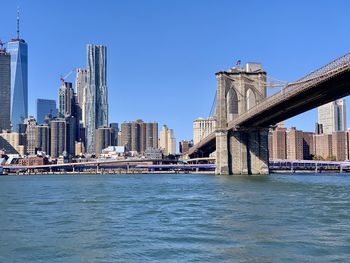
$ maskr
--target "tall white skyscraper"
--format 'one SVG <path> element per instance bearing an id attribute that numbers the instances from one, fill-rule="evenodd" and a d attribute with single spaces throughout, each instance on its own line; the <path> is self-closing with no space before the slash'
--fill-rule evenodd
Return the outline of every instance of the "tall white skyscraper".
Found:
<path id="1" fill-rule="evenodd" d="M 205 119 L 203 118 L 199 118 L 193 121 L 193 140 L 194 144 L 196 144 L 203 139 L 213 132 L 215 131 L 216 123 L 216 122 L 215 118 L 211 117 Z"/>
<path id="2" fill-rule="evenodd" d="M 332 134 L 333 132 L 340 131 L 345 131 L 347 127 L 346 122 L 346 106 L 345 99 L 341 99 L 334 101 L 318 107 L 318 123 L 322 125 L 323 129 L 323 133 L 328 134 Z"/>
<path id="3" fill-rule="evenodd" d="M 88 153 L 94 153 L 95 149 L 95 145 L 96 129 L 101 127 L 108 126 L 108 106 L 107 77 L 107 50 L 106 46 L 89 44 L 87 47 L 87 81 L 85 101 L 85 113 L 86 135 L 87 145 L 86 149 Z"/>
<path id="4" fill-rule="evenodd" d="M 173 129 L 169 129 L 166 125 L 164 125 L 160 133 L 159 148 L 163 150 L 164 155 L 168 155 L 172 154 L 172 155 L 176 154 L 176 140 Z"/>
<path id="5" fill-rule="evenodd" d="M 77 102 L 81 110 L 81 117 L 80 115 L 84 127 L 86 126 L 85 119 L 85 110 L 86 96 L 87 76 L 87 71 L 86 69 L 78 68 L 76 71 L 76 86 Z"/>

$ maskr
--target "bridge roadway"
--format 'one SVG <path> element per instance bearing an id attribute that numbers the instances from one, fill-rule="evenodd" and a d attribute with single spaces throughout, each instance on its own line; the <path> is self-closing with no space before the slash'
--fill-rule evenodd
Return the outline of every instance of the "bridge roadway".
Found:
<path id="1" fill-rule="evenodd" d="M 282 121 L 324 104 L 346 96 L 350 94 L 350 52 L 318 69 L 295 82 L 287 85 L 279 92 L 269 97 L 227 124 L 227 130 L 246 129 L 254 127 L 268 127 Z M 216 147 L 216 134 L 213 132 L 189 150 L 187 154 L 192 157 L 194 156 L 203 157 L 214 151 Z"/>

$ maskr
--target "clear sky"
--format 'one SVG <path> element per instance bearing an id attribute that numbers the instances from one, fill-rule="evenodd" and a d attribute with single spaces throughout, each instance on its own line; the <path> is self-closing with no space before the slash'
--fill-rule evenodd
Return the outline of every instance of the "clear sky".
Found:
<path id="1" fill-rule="evenodd" d="M 192 138 L 192 120 L 198 117 L 205 117 L 209 114 L 216 88 L 215 72 L 230 68 L 239 58 L 243 63 L 253 61 L 262 63 L 267 73 L 275 78 L 286 81 L 293 81 L 350 50 L 350 1 L 273 1 L 191 0 L 163 1 L 159 0 L 135 1 L 95 1 L 89 0 L 73 1 L 28 1 L 1 1 L 0 36 L 3 41 L 16 36 L 16 10 L 19 5 L 21 12 L 21 37 L 27 41 L 29 46 L 29 113 L 35 116 L 35 102 L 37 98 L 46 98 L 57 99 L 60 75 L 64 75 L 76 67 L 86 67 L 86 43 L 107 44 L 108 57 L 109 122 L 122 122 L 141 118 L 146 121 L 158 121 L 160 125 L 166 124 L 175 131 L 177 140 Z M 295 126 L 300 129 L 312 131 L 317 117 L 317 111 L 313 110 L 286 121 L 287 126 Z M 71 75 L 67 81 L 75 82 L 75 76 Z"/>

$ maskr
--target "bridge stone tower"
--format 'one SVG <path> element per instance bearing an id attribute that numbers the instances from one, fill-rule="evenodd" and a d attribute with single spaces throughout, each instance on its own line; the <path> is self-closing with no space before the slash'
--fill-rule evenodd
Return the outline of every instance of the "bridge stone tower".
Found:
<path id="1" fill-rule="evenodd" d="M 228 71 L 223 71 L 216 73 L 217 81 L 217 91 L 216 114 L 217 119 L 216 128 L 216 174 L 266 174 L 269 172 L 268 167 L 268 127 L 237 127 L 232 130 L 227 130 L 228 122 L 233 122 L 242 114 L 252 108 L 266 98 L 266 72 L 262 70 L 261 64 L 253 63 L 248 63 L 245 68 L 233 68 Z"/>

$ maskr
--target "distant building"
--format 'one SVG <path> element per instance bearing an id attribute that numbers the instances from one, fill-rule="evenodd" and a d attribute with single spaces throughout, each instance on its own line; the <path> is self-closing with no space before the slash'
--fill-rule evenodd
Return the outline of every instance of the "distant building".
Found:
<path id="1" fill-rule="evenodd" d="M 323 125 L 318 123 L 315 123 L 315 134 L 323 134 Z"/>
<path id="2" fill-rule="evenodd" d="M 25 120 L 26 128 L 26 132 L 27 150 L 27 154 L 30 155 L 35 155 L 36 153 L 37 148 L 36 139 L 36 129 L 37 123 L 34 117 L 30 117 L 26 119 Z"/>
<path id="3" fill-rule="evenodd" d="M 341 99 L 326 104 L 319 107 L 318 108 L 318 124 L 322 124 L 323 132 L 323 133 L 328 134 L 332 134 L 333 132 L 342 131 L 346 131 L 346 108 L 345 99 Z"/>
<path id="4" fill-rule="evenodd" d="M 74 91 L 71 82 L 62 82 L 62 84 L 59 90 L 59 117 L 61 118 L 73 116 L 74 106 Z"/>
<path id="5" fill-rule="evenodd" d="M 188 152 L 188 151 L 193 145 L 193 141 L 191 140 L 192 141 L 185 140 L 183 140 L 179 142 L 179 151 L 180 153 L 184 153 Z"/>
<path id="6" fill-rule="evenodd" d="M 144 155 L 146 159 L 159 160 L 161 160 L 163 157 L 163 153 L 161 149 L 151 148 L 149 148 L 145 150 Z"/>
<path id="7" fill-rule="evenodd" d="M 19 165 L 24 166 L 30 166 L 47 165 L 48 163 L 48 159 L 47 157 L 39 156 L 30 156 L 26 158 L 24 158 L 19 160 Z"/>
<path id="8" fill-rule="evenodd" d="M 87 75 L 87 70 L 85 69 L 79 68 L 77 69 L 76 70 L 76 92 L 77 96 L 76 103 L 78 103 L 79 107 L 81 110 L 81 119 L 78 120 L 81 120 L 83 123 L 85 128 L 85 109 L 86 95 Z"/>
<path id="9" fill-rule="evenodd" d="M 312 159 L 315 154 L 314 147 L 314 133 L 310 132 L 303 132 L 303 156 L 305 160 L 309 160 Z"/>
<path id="10" fill-rule="evenodd" d="M 302 160 L 303 158 L 303 132 L 298 130 L 297 131 L 295 127 L 291 127 L 293 128 L 288 129 L 286 133 L 287 145 L 287 159 L 292 160 Z"/>
<path id="11" fill-rule="evenodd" d="M 269 157 L 273 159 L 285 159 L 287 158 L 286 149 L 287 151 L 286 138 L 286 129 L 277 127 L 272 133 L 272 135 L 273 155 Z"/>
<path id="12" fill-rule="evenodd" d="M 57 105 L 56 107 L 56 102 L 55 100 L 45 99 L 37 99 L 36 104 L 36 110 L 37 114 L 36 121 L 39 123 L 37 124 L 42 124 L 45 122 L 45 118 L 50 115 L 53 118 L 58 116 Z"/>
<path id="13" fill-rule="evenodd" d="M 101 127 L 96 130 L 96 146 L 95 153 L 98 157 L 103 152 L 101 151 L 109 146 L 111 146 L 111 142 L 112 128 L 106 127 Z"/>
<path id="14" fill-rule="evenodd" d="M 86 151 L 89 153 L 93 153 L 96 147 L 95 142 L 97 128 L 108 126 L 108 107 L 107 84 L 107 50 L 106 46 L 89 44 L 87 47 L 87 79 L 85 109 L 86 144 Z"/>
<path id="15" fill-rule="evenodd" d="M 347 149 L 348 147 L 347 132 L 333 132 L 332 137 L 332 156 L 338 161 L 344 161 L 348 159 L 348 155 L 347 154 L 348 150 Z"/>
<path id="16" fill-rule="evenodd" d="M 137 120 L 133 122 L 125 122 L 121 124 L 121 138 L 120 144 L 118 141 L 118 145 L 127 147 L 127 150 L 142 153 L 148 148 L 158 148 L 158 123 L 156 122 L 146 123 L 141 120 Z"/>
<path id="17" fill-rule="evenodd" d="M 11 124 L 10 126 L 11 120 L 10 110 L 11 108 L 11 79 L 10 54 L 6 52 L 6 50 L 0 47 L 0 103 L 0 132 L 3 130 L 10 130 L 11 128 Z"/>
<path id="18" fill-rule="evenodd" d="M 203 139 L 213 132 L 215 131 L 216 126 L 216 122 L 215 118 L 211 117 L 210 117 L 206 119 L 202 118 L 199 118 L 193 121 L 193 143 L 196 144 Z"/>
<path id="19" fill-rule="evenodd" d="M 159 148 L 163 150 L 164 155 L 172 155 L 176 154 L 176 140 L 173 129 L 169 129 L 166 125 L 164 125 L 160 133 Z"/>
<path id="20" fill-rule="evenodd" d="M 110 128 L 112 128 L 111 141 L 111 146 L 118 146 L 118 136 L 119 128 L 118 123 L 110 123 Z"/>
<path id="21" fill-rule="evenodd" d="M 20 38 L 19 33 L 19 27 L 17 30 L 17 37 L 8 42 L 8 51 L 11 55 L 11 123 L 13 131 L 18 131 L 18 125 L 21 124 L 28 115 L 28 48 L 27 44 L 24 40 Z M 19 15 L 17 18 L 19 22 Z"/>
<path id="22" fill-rule="evenodd" d="M 75 145 L 75 153 L 78 157 L 78 155 L 82 155 L 85 154 L 85 148 L 83 143 L 81 142 L 76 142 Z"/>
<path id="23" fill-rule="evenodd" d="M 67 149 L 67 127 L 66 120 L 63 118 L 59 118 L 51 120 L 50 125 L 50 154 L 52 158 L 58 158 L 58 157 L 63 155 L 64 151 L 65 153 Z"/>
<path id="24" fill-rule="evenodd" d="M 332 134 L 320 134 L 318 135 L 314 135 L 314 141 L 315 157 L 318 158 L 327 159 L 331 159 L 332 157 Z"/>

